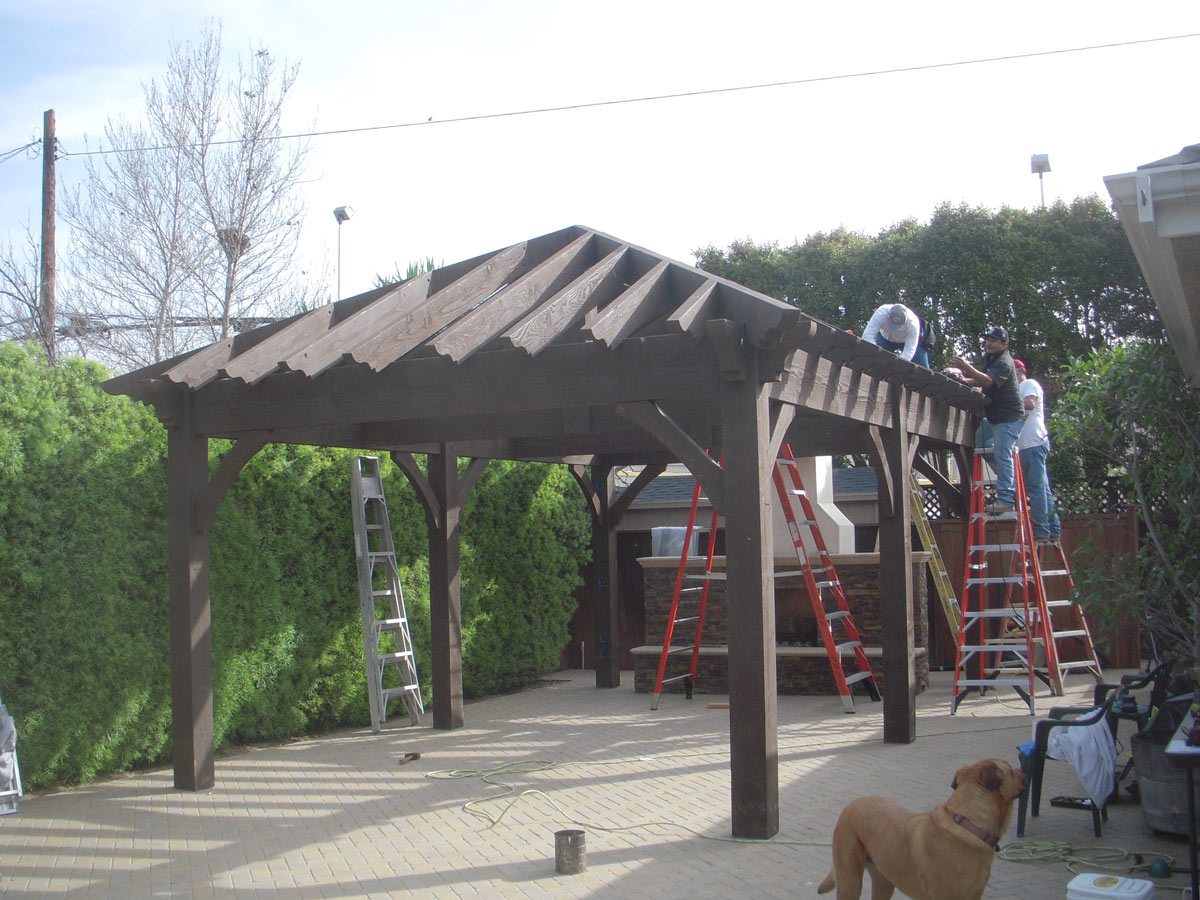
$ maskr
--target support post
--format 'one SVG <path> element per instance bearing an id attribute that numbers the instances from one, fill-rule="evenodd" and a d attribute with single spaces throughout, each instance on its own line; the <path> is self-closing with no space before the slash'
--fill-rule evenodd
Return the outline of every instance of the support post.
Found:
<path id="1" fill-rule="evenodd" d="M 593 624 L 595 639 L 595 676 L 597 688 L 614 688 L 620 686 L 620 643 L 619 620 L 616 524 L 612 512 L 615 490 L 614 470 L 610 464 L 600 464 L 591 466 L 591 480 L 598 506 L 598 515 L 592 517 Z"/>
<path id="2" fill-rule="evenodd" d="M 879 525 L 884 734 L 885 743 L 912 743 L 916 738 L 916 679 L 914 659 L 914 637 L 910 478 L 911 456 L 916 444 L 910 440 L 903 414 L 906 388 L 895 388 L 892 400 L 892 429 L 879 429 L 879 460 L 880 521 Z M 890 490 L 889 502 L 881 495 Z"/>
<path id="3" fill-rule="evenodd" d="M 721 391 L 722 439 L 725 454 L 723 510 L 725 515 L 730 716 L 732 833 L 734 837 L 766 839 L 777 833 L 779 825 L 778 790 L 777 706 L 771 505 L 769 486 L 772 460 L 770 447 L 768 389 L 759 383 L 757 359 L 751 351 L 742 350 L 744 378 L 724 380 Z"/>
<path id="4" fill-rule="evenodd" d="M 459 525 L 461 509 L 458 487 L 457 456 L 443 444 L 443 453 L 428 455 L 428 480 L 441 512 L 436 528 L 430 527 L 430 597 L 432 638 L 431 653 L 433 696 L 433 727 L 439 729 L 451 730 L 464 726 L 462 679 L 460 545 Z"/>
<path id="5" fill-rule="evenodd" d="M 169 635 L 172 711 L 172 750 L 175 788 L 196 791 L 213 788 L 215 781 L 213 718 L 209 529 L 201 516 L 202 503 L 208 483 L 208 440 L 192 432 L 191 402 L 185 396 L 180 416 L 168 426 L 168 554 L 169 576 Z"/>

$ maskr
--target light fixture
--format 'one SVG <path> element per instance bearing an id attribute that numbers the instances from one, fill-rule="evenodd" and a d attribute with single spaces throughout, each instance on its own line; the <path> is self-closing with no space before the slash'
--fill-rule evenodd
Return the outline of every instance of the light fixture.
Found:
<path id="1" fill-rule="evenodd" d="M 340 301 L 342 297 L 340 281 L 341 277 L 341 226 L 353 216 L 354 212 L 353 208 L 349 206 L 339 206 L 334 209 L 333 213 L 338 224 L 337 270 L 337 299 Z"/>
<path id="2" fill-rule="evenodd" d="M 1031 156 L 1031 173 L 1039 175 L 1039 185 L 1041 196 L 1041 208 L 1045 208 L 1043 177 L 1045 173 L 1051 171 L 1048 154 L 1035 154 Z"/>

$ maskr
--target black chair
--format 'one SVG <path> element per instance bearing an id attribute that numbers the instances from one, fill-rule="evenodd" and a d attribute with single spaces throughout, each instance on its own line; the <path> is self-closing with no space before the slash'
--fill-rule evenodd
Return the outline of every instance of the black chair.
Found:
<path id="1" fill-rule="evenodd" d="M 1109 715 L 1117 695 L 1113 694 L 1097 707 L 1058 707 L 1050 709 L 1049 718 L 1035 722 L 1035 739 L 1018 747 L 1021 768 L 1027 779 L 1027 785 L 1019 800 L 1018 809 L 1017 836 L 1023 838 L 1028 805 L 1033 818 L 1039 815 L 1040 797 L 1049 739 L 1052 731 L 1057 728 L 1087 727 L 1103 720 L 1107 722 L 1115 742 L 1114 721 Z M 1099 807 L 1089 799 L 1085 807 L 1091 810 L 1095 837 L 1101 837 L 1101 819 L 1107 821 L 1107 799 Z"/>
<path id="2" fill-rule="evenodd" d="M 1138 730 L 1143 730 L 1149 720 L 1152 710 L 1160 706 L 1167 697 L 1175 660 L 1170 659 L 1160 663 L 1145 674 L 1123 676 L 1118 683 L 1100 683 L 1094 687 L 1093 704 L 1097 707 L 1102 705 L 1112 691 L 1117 691 L 1117 699 L 1112 708 L 1114 735 L 1117 720 L 1127 719 L 1134 721 Z M 1139 704 L 1133 695 L 1134 691 L 1141 690 L 1148 686 L 1152 687 L 1147 703 Z"/>

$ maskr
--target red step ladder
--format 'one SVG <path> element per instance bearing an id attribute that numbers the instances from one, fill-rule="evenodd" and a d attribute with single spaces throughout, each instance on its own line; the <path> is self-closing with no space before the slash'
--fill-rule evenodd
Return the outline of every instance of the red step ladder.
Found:
<path id="1" fill-rule="evenodd" d="M 836 570 L 822 536 L 790 446 L 785 444 L 773 469 L 773 480 L 800 565 L 799 570 L 775 573 L 775 578 L 802 576 L 804 580 L 817 627 L 828 655 L 837 690 L 847 713 L 855 712 L 851 686 L 861 682 L 873 701 L 880 701 L 880 694 Z M 670 608 L 664 631 L 664 638 L 651 705 L 651 709 L 657 709 L 663 686 L 683 680 L 686 698 L 691 699 L 695 683 L 709 589 L 713 581 L 725 580 L 725 572 L 712 572 L 718 516 L 714 508 L 704 573 L 690 576 L 686 570 L 701 490 L 698 482 L 695 489 Z M 685 673 L 666 677 L 669 657 L 690 652 L 690 663 Z M 676 626 L 693 624 L 695 629 L 692 644 L 673 644 Z M 696 595 L 696 605 L 689 615 L 680 616 L 681 601 L 689 595 Z M 814 564 L 805 547 L 801 524 L 807 529 L 816 552 Z M 799 499 L 804 518 L 798 521 L 792 501 L 793 496 Z M 842 657 L 851 658 L 853 671 L 847 676 Z M 684 588 L 688 579 L 703 581 L 702 587 Z M 783 469 L 789 471 L 790 489 L 785 482 Z"/>
<path id="2" fill-rule="evenodd" d="M 1057 673 L 1050 678 L 1061 685 L 1063 677 L 1074 672 L 1087 672 L 1099 683 L 1103 681 L 1103 671 L 1087 621 L 1080 604 L 1070 599 L 1074 584 L 1065 552 L 1060 540 L 1052 544 L 1035 546 L 1034 559 L 1047 611 L 1046 627 L 1040 627 L 1035 633 L 1046 645 L 1053 645 L 1053 657 L 1057 666 Z M 1057 599 L 1049 599 L 1052 593 L 1045 588 L 1048 580 L 1062 588 L 1053 592 Z M 1060 614 L 1056 625 L 1055 610 L 1064 610 Z M 1052 657 L 1048 652 L 1047 661 Z"/>
<path id="3" fill-rule="evenodd" d="M 1053 640 L 1038 640 L 1039 628 L 1053 628 L 1045 602 L 1030 521 L 1028 504 L 1019 461 L 1014 447 L 1015 510 L 997 515 L 986 511 L 985 487 L 995 480 L 984 475 L 984 457 L 994 455 L 991 447 L 975 451 L 966 549 L 960 606 L 962 617 L 957 640 L 951 712 L 952 716 L 968 693 L 1009 686 L 1027 703 L 1031 716 L 1036 714 L 1034 678 L 1046 678 L 1055 694 L 1062 694 Z M 1011 534 L 988 541 L 988 525 L 1011 525 Z M 1040 646 L 1045 649 L 1048 677 L 1037 670 L 1035 651 Z M 992 587 L 1005 586 L 1002 602 L 993 602 Z M 1008 574 L 990 575 L 997 568 L 1002 568 L 1005 554 L 1009 559 Z"/>

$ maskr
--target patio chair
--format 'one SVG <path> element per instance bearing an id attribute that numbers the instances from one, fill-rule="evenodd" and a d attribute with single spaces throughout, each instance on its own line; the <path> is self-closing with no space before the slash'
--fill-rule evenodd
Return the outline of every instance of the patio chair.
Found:
<path id="1" fill-rule="evenodd" d="M 1103 704 L 1110 692 L 1116 691 L 1118 696 L 1111 713 L 1114 720 L 1114 735 L 1117 721 L 1124 719 L 1135 721 L 1137 730 L 1142 730 L 1148 722 L 1153 709 L 1158 707 L 1166 699 L 1175 661 L 1170 659 L 1160 663 L 1145 674 L 1123 676 L 1118 683 L 1101 683 L 1094 686 L 1093 705 L 1097 707 Z M 1151 691 L 1146 704 L 1139 704 L 1133 695 L 1134 691 L 1141 690 L 1151 685 Z"/>
<path id="2" fill-rule="evenodd" d="M 1028 781 L 1026 789 L 1019 798 L 1018 809 L 1017 836 L 1024 837 L 1027 805 L 1033 818 L 1039 815 L 1041 789 L 1045 762 L 1048 757 L 1048 746 L 1052 732 L 1056 729 L 1089 727 L 1104 721 L 1115 746 L 1114 720 L 1109 716 L 1117 694 L 1113 694 L 1097 707 L 1058 707 L 1050 709 L 1049 718 L 1035 722 L 1034 739 L 1018 747 L 1021 768 Z M 1094 836 L 1101 837 L 1101 819 L 1107 821 L 1107 811 L 1108 797 L 1100 805 L 1089 798 L 1081 807 L 1092 811 Z"/>

